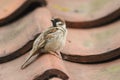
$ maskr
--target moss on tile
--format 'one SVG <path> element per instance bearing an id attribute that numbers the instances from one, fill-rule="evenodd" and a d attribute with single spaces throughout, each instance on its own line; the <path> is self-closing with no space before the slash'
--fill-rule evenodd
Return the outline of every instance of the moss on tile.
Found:
<path id="1" fill-rule="evenodd" d="M 105 31 L 91 34 L 91 37 L 97 39 L 95 40 L 100 41 L 112 38 L 112 36 L 113 36 L 120 32 L 120 27 L 117 27 L 113 29 L 109 29 Z"/>
<path id="2" fill-rule="evenodd" d="M 103 79 L 108 80 L 119 80 L 120 78 L 119 74 L 120 76 L 120 65 L 111 65 L 107 67 L 99 70 L 93 75 L 92 76 L 91 78 L 93 78 L 89 80 L 105 80 Z"/>
<path id="3" fill-rule="evenodd" d="M 92 0 L 91 5 L 91 12 L 94 12 L 102 8 L 102 7 L 106 5 L 106 3 L 109 3 L 111 1 L 109 0 Z"/>
<path id="4" fill-rule="evenodd" d="M 70 11 L 70 9 L 66 7 L 61 6 L 56 4 L 55 3 L 52 7 L 56 9 L 61 11 L 66 12 Z"/>
<path id="5" fill-rule="evenodd" d="M 89 40 L 85 40 L 83 43 L 84 47 L 88 47 L 89 48 L 93 46 L 93 41 Z"/>

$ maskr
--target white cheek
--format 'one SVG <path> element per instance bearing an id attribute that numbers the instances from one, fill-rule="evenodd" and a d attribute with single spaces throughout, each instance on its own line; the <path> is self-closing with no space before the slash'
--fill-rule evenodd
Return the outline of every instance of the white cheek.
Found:
<path id="1" fill-rule="evenodd" d="M 61 26 L 64 28 L 66 28 L 66 25 Z"/>

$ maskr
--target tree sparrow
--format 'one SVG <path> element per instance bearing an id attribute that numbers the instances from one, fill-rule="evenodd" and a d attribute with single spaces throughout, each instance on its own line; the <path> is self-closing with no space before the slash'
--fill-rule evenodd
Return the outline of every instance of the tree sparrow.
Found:
<path id="1" fill-rule="evenodd" d="M 55 55 L 56 56 L 62 57 L 61 56 L 60 52 L 61 50 L 64 46 L 65 45 L 67 32 L 65 20 L 64 22 L 63 20 L 59 18 L 55 18 L 50 21 L 52 21 L 52 25 L 54 26 L 48 28 L 48 29 L 41 33 L 34 42 L 33 44 L 32 51 L 31 49 L 30 54 L 23 65 L 22 64 L 21 69 L 23 69 L 29 64 L 29 60 L 33 57 L 38 55 L 37 51 L 40 50 L 44 52 L 47 52 Z"/>

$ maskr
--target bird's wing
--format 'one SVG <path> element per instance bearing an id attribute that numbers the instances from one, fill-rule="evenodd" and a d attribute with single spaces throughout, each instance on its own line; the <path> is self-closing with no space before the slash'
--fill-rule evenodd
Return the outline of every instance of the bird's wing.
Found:
<path id="1" fill-rule="evenodd" d="M 43 47 L 45 42 L 44 35 L 45 34 L 41 33 L 34 42 L 33 44 L 33 48 L 34 50 L 39 49 Z"/>
<path id="2" fill-rule="evenodd" d="M 44 39 L 46 40 L 50 40 L 48 39 L 54 38 L 55 35 L 52 34 L 58 31 L 58 28 L 56 27 L 50 27 L 49 29 L 44 32 Z"/>
<path id="3" fill-rule="evenodd" d="M 51 27 L 49 28 L 45 31 L 40 34 L 34 42 L 33 45 L 33 50 L 35 51 L 39 49 L 44 47 L 47 39 L 49 39 L 53 37 L 48 35 L 55 32 L 59 29 L 58 28 L 52 27 Z"/>

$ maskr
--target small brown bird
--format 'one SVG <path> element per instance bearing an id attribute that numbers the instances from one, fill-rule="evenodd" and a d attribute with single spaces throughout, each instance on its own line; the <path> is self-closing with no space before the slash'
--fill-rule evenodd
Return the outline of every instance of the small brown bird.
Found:
<path id="1" fill-rule="evenodd" d="M 42 52 L 47 52 L 53 54 L 53 55 L 61 57 L 61 56 L 60 52 L 63 47 L 64 47 L 66 40 L 67 31 L 65 21 L 61 20 L 63 19 L 57 18 L 55 18 L 51 20 L 53 25 L 54 26 L 50 27 L 39 35 L 37 39 L 34 41 L 32 51 L 31 49 L 30 54 L 23 65 L 22 64 L 21 69 L 23 69 L 29 64 L 29 60 L 33 58 L 31 57 L 35 58 L 33 57 L 40 55 L 36 52 L 39 50 L 44 51 Z"/>

